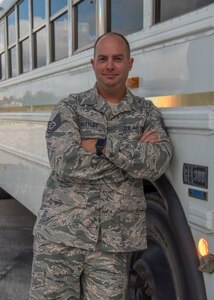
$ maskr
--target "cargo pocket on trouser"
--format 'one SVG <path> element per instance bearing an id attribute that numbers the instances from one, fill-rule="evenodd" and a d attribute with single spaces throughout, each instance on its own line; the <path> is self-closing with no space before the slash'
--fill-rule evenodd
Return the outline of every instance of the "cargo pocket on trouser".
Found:
<path id="1" fill-rule="evenodd" d="M 44 299 L 52 300 L 57 299 L 72 299 L 70 298 L 79 300 L 80 292 L 79 278 L 77 275 L 75 281 L 67 262 L 56 255 L 52 259 L 51 257 L 46 261 L 46 265 L 44 275 L 44 286 L 43 291 L 44 295 Z"/>
<path id="2" fill-rule="evenodd" d="M 69 299 L 78 300 L 80 299 L 80 279 L 83 268 L 83 264 L 86 251 L 81 249 L 55 244 L 54 248 L 50 249 L 50 254 L 47 258 L 45 262 L 46 266 L 45 268 L 44 281 L 44 299 L 52 300 L 57 299 L 61 299 L 65 300 Z"/>
<path id="3" fill-rule="evenodd" d="M 121 206 L 120 216 L 120 220 L 121 232 L 123 242 L 125 251 L 134 251 L 138 249 L 142 249 L 146 248 L 146 237 L 147 233 L 146 230 L 146 203 L 144 197 L 136 197 L 137 196 L 125 200 L 125 205 Z"/>
<path id="4" fill-rule="evenodd" d="M 127 288 L 128 274 L 127 270 L 128 254 L 124 253 L 103 252 L 99 249 L 94 250 L 96 251 L 92 251 L 86 256 L 84 272 L 82 278 L 82 299 L 87 300 L 125 300 L 125 296 Z"/>
<path id="5" fill-rule="evenodd" d="M 62 263 L 60 268 L 60 262 L 56 262 L 55 260 L 50 260 L 46 265 L 44 275 L 44 286 L 43 291 L 44 295 L 44 299 L 52 300 L 57 299 L 68 299 L 64 296 L 68 293 L 68 281 L 66 284 L 66 270 L 64 270 L 64 275 L 62 268 L 63 268 L 63 264 Z"/>

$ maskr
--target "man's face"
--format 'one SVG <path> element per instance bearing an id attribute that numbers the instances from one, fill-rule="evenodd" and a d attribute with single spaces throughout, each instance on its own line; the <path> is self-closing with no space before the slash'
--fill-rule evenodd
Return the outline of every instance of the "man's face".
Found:
<path id="1" fill-rule="evenodd" d="M 102 38 L 98 42 L 96 46 L 95 57 L 91 61 L 94 70 L 96 75 L 98 88 L 103 89 L 113 88 L 118 89 L 122 88 L 123 90 L 125 87 L 128 74 L 132 67 L 133 59 L 129 57 L 128 52 L 125 41 L 121 38 L 117 36 L 107 35 Z"/>

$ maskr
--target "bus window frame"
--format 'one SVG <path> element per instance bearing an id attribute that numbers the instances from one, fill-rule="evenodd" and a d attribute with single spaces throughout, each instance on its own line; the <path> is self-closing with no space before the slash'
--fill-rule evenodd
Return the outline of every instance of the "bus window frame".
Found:
<path id="1" fill-rule="evenodd" d="M 17 22 L 18 15 L 17 10 L 17 5 L 16 5 L 12 7 L 5 16 L 6 24 L 6 40 L 5 42 L 7 55 L 7 59 L 6 72 L 8 76 L 8 80 L 10 78 L 17 77 L 15 76 L 19 75 L 19 61 L 18 44 L 18 20 Z M 9 27 L 8 18 L 13 12 L 15 16 L 15 40 L 13 43 L 9 43 Z M 15 75 L 13 75 L 12 68 L 12 51 L 14 47 L 15 49 L 15 53 L 16 59 L 15 57 L 16 63 L 16 70 Z"/>
<path id="2" fill-rule="evenodd" d="M 30 41 L 29 36 L 26 37 L 20 41 L 19 42 L 19 51 L 20 55 L 19 59 L 20 65 L 20 74 L 26 73 L 30 71 L 31 71 L 30 58 Z M 24 69 L 23 51 L 23 44 L 27 39 L 28 41 L 29 46 L 28 44 L 29 49 L 28 47 L 29 63 L 29 68 L 26 72 Z"/>
<path id="3" fill-rule="evenodd" d="M 17 39 L 18 39 L 17 45 L 18 49 L 18 60 L 17 62 L 19 66 L 17 76 L 21 74 L 26 73 L 32 70 L 31 61 L 31 47 L 30 42 L 31 44 L 31 37 L 30 39 L 31 33 L 32 24 L 31 13 L 32 13 L 31 8 L 31 0 L 27 0 L 28 4 L 28 33 L 21 36 L 19 35 L 20 31 L 20 21 L 19 8 L 20 4 L 24 2 L 26 0 L 22 0 L 17 3 L 17 25 L 18 35 Z M 24 64 L 22 52 L 23 52 L 23 42 L 28 39 L 29 43 L 29 71 L 24 72 Z"/>
<path id="4" fill-rule="evenodd" d="M 33 47 L 34 51 L 33 49 L 33 69 L 37 69 L 48 65 L 47 62 L 47 48 L 45 43 L 46 62 L 44 65 L 38 66 L 38 61 L 37 57 L 38 53 L 37 49 L 38 45 L 37 38 L 37 34 L 41 32 L 42 30 L 46 30 L 47 28 L 46 29 L 46 24 L 42 25 L 44 26 L 39 27 L 39 29 L 32 33 Z M 46 33 L 47 35 L 47 32 Z"/>
<path id="5" fill-rule="evenodd" d="M 5 50 L 6 46 L 6 40 L 5 29 L 6 31 L 5 19 L 4 19 L 0 21 L 0 28 L 2 25 L 3 39 L 3 46 L 1 50 L 0 48 L 0 81 L 5 79 L 6 77 L 6 48 Z M 2 56 L 4 56 L 4 64 L 2 64 Z M 3 68 L 4 66 L 4 72 L 2 72 Z"/>
<path id="6" fill-rule="evenodd" d="M 69 0 L 67 0 L 67 5 L 66 5 L 55 12 L 56 13 L 51 14 L 51 0 L 49 0 L 49 18 L 51 22 L 51 19 L 56 17 L 56 19 L 58 14 L 59 16 L 63 13 L 61 12 L 68 10 L 69 3 L 68 5 Z"/>
<path id="7" fill-rule="evenodd" d="M 154 25 L 156 25 L 160 23 L 169 21 L 173 19 L 181 17 L 187 14 L 189 14 L 201 9 L 202 9 L 207 6 L 213 4 L 209 4 L 203 5 L 194 9 L 193 9 L 186 11 L 183 13 L 161 20 L 161 0 L 154 0 Z"/>
<path id="8" fill-rule="evenodd" d="M 55 52 L 55 44 L 54 27 L 54 23 L 57 19 L 61 17 L 67 13 L 68 33 L 68 55 L 66 58 L 68 58 L 69 56 L 69 39 L 70 41 L 69 34 L 69 28 L 70 24 L 69 19 L 69 7 L 68 5 L 64 7 L 51 16 L 50 14 L 49 19 L 50 20 L 48 20 L 50 28 L 50 63 L 58 61 L 62 60 L 61 59 L 57 59 L 56 61 Z M 62 59 L 66 59 L 64 58 L 62 58 Z"/>
<path id="9" fill-rule="evenodd" d="M 156 24 L 161 22 L 161 0 L 155 0 L 154 5 L 154 23 Z"/>
<path id="10" fill-rule="evenodd" d="M 112 19 L 113 21 L 112 14 L 112 1 L 114 0 L 109 0 L 111 1 L 107 1 L 107 9 L 106 7 L 107 11 L 107 32 L 111 32 L 112 30 Z M 126 33 L 125 35 L 130 35 L 135 33 L 140 32 L 144 30 L 144 7 L 145 5 L 143 0 L 142 1 L 143 8 L 142 11 L 142 16 L 143 20 L 141 26 L 142 24 L 142 28 L 138 30 L 135 29 L 135 31 Z M 122 34 L 125 34 L 123 33 L 121 31 L 121 35 Z M 113 31 L 115 31 L 114 29 Z M 120 33 L 119 31 L 116 32 L 119 32 Z M 155 6 L 155 3 L 154 4 Z"/>
<path id="11" fill-rule="evenodd" d="M 78 26 L 76 26 L 78 23 L 78 12 L 77 8 L 78 4 L 79 4 L 85 0 L 72 0 L 72 54 L 75 54 L 83 51 L 93 47 L 95 41 L 91 43 L 88 44 L 84 46 L 78 47 Z M 96 16 L 95 25 L 95 40 L 98 36 L 98 22 L 97 18 L 98 18 L 99 5 L 99 1 L 96 1 L 95 16 Z"/>

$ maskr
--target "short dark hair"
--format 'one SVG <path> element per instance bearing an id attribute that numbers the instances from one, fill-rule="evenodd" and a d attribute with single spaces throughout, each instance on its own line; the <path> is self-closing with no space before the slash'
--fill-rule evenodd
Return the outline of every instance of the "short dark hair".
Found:
<path id="1" fill-rule="evenodd" d="M 130 57 L 131 54 L 130 47 L 128 40 L 121 34 L 116 32 L 109 32 L 102 34 L 100 37 L 99 36 L 95 42 L 94 47 L 94 56 L 95 58 L 96 48 L 96 47 L 98 43 L 103 37 L 108 36 L 117 36 L 119 37 L 125 42 L 127 50 L 128 57 Z"/>

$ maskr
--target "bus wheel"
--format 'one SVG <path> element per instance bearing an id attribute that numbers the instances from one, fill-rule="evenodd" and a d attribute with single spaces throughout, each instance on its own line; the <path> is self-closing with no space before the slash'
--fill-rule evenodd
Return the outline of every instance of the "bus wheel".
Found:
<path id="1" fill-rule="evenodd" d="M 160 205 L 161 199 L 156 196 L 158 195 L 148 194 L 146 196 L 148 205 L 147 206 L 147 223 L 148 247 L 146 250 L 134 252 L 132 256 L 130 272 L 128 295 L 128 299 L 133 300 L 135 299 L 140 300 L 177 300 L 175 299 L 189 300 L 188 294 L 187 281 L 184 270 L 183 263 L 178 251 L 179 245 L 176 244 L 176 237 L 173 235 L 167 215 L 167 213 L 163 206 Z"/>
<path id="2" fill-rule="evenodd" d="M 0 189 L 0 199 L 10 199 L 11 197 L 8 193 L 1 188 Z"/>

